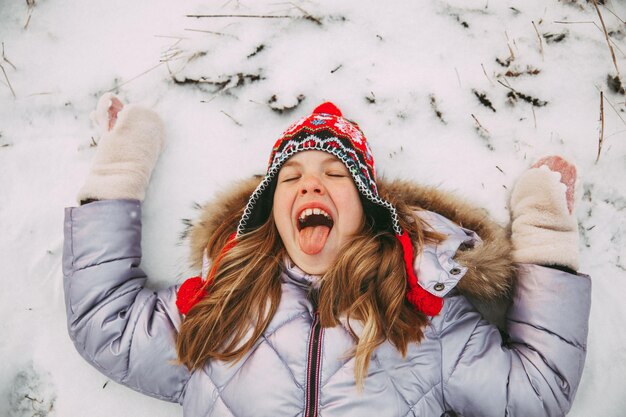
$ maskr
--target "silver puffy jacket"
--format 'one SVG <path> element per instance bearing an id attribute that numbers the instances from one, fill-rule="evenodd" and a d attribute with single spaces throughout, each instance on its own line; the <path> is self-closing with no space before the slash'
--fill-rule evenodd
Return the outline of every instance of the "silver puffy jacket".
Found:
<path id="1" fill-rule="evenodd" d="M 353 360 L 346 356 L 355 342 L 344 326 L 322 329 L 306 294 L 312 278 L 288 263 L 281 275 L 283 294 L 279 308 L 263 336 L 245 358 L 234 365 L 213 361 L 194 373 L 176 364 L 175 339 L 182 319 L 175 305 L 176 287 L 155 292 L 144 287 L 146 276 L 139 266 L 141 259 L 141 209 L 138 201 L 110 200 L 66 209 L 64 259 L 65 292 L 69 334 L 82 357 L 110 378 L 150 396 L 182 404 L 185 417 L 232 416 L 242 417 L 283 416 L 466 416 L 493 417 L 512 416 L 561 416 L 567 413 L 575 395 L 584 364 L 590 302 L 590 279 L 535 265 L 520 265 L 515 296 L 508 314 L 509 341 L 505 344 L 498 329 L 485 321 L 462 295 L 454 288 L 464 269 L 451 259 L 460 243 L 474 244 L 477 237 L 434 213 L 428 220 L 433 227 L 450 235 L 443 245 L 427 249 L 416 264 L 423 287 L 436 285 L 445 298 L 443 311 L 431 320 L 422 343 L 411 345 L 405 358 L 388 342 L 379 347 L 373 356 L 362 393 L 355 388 Z"/>

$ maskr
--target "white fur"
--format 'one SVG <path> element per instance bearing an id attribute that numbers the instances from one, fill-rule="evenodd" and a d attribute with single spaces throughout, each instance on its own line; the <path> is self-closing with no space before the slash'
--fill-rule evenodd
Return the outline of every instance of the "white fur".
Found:
<path id="1" fill-rule="evenodd" d="M 91 170 L 84 185 L 78 195 L 78 200 L 93 199 L 134 199 L 143 200 L 152 171 L 164 144 L 164 126 L 159 116 L 152 110 L 135 105 L 126 105 L 118 115 L 117 122 L 112 130 L 108 132 L 108 110 L 111 104 L 111 97 L 105 94 L 100 100 L 95 113 L 92 117 L 102 131 L 101 137 Z"/>
<path id="2" fill-rule="evenodd" d="M 521 176 L 514 188 L 511 198 L 513 258 L 517 262 L 550 265 L 562 265 L 577 271 L 579 265 L 578 242 L 578 226 L 575 216 L 568 211 L 566 196 L 566 186 L 560 182 L 560 173 L 551 171 L 544 166 L 540 168 L 530 169 Z"/>

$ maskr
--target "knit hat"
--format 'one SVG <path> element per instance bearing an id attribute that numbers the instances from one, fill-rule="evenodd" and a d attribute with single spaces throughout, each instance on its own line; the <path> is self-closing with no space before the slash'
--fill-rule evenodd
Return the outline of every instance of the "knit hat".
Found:
<path id="1" fill-rule="evenodd" d="M 402 234 L 395 208 L 392 204 L 382 199 L 378 193 L 373 155 L 362 132 L 356 123 L 350 121 L 343 117 L 341 111 L 332 103 L 326 102 L 315 109 L 311 115 L 302 118 L 290 126 L 275 143 L 270 156 L 267 173 L 250 197 L 236 231 L 238 237 L 262 225 L 270 215 L 277 176 L 283 164 L 296 153 L 308 150 L 324 151 L 333 155 L 343 162 L 350 173 L 363 200 L 374 213 L 370 213 L 378 223 L 377 228 L 392 230 L 397 234 Z"/>
<path id="2" fill-rule="evenodd" d="M 236 232 L 227 246 L 229 248 L 236 244 L 236 239 L 262 225 L 270 216 L 278 173 L 285 162 L 296 153 L 309 150 L 316 150 L 330 153 L 342 161 L 350 173 L 361 197 L 365 214 L 373 219 L 376 229 L 393 231 L 402 246 L 409 287 L 407 298 L 416 309 L 430 316 L 436 316 L 442 308 L 443 300 L 427 291 L 420 286 L 415 275 L 413 264 L 414 260 L 412 243 L 407 233 L 401 229 L 395 207 L 389 202 L 381 198 L 378 192 L 373 155 L 361 130 L 357 124 L 343 117 L 342 113 L 333 103 L 327 102 L 317 107 L 311 115 L 302 118 L 290 126 L 275 143 L 270 156 L 267 173 L 251 195 L 238 224 Z M 217 262 L 215 262 L 207 280 L 203 282 L 197 277 L 192 285 L 189 279 L 181 288 L 177 303 L 181 312 L 186 313 L 202 296 L 210 284 Z M 184 297 L 180 297 L 182 292 L 186 293 Z"/>

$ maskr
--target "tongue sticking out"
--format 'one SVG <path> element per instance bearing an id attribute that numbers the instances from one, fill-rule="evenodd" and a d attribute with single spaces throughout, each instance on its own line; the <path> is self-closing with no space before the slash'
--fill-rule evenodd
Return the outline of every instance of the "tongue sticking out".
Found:
<path id="1" fill-rule="evenodd" d="M 322 251 L 327 240 L 334 223 L 331 217 L 323 213 L 308 212 L 308 215 L 303 216 L 298 219 L 299 237 L 299 245 L 302 251 L 309 255 L 315 255 Z"/>
<path id="2" fill-rule="evenodd" d="M 303 252 L 309 255 L 314 255 L 320 252 L 323 248 L 329 235 L 331 229 L 327 226 L 321 225 L 319 226 L 311 226 L 303 228 L 299 233 L 299 245 Z"/>

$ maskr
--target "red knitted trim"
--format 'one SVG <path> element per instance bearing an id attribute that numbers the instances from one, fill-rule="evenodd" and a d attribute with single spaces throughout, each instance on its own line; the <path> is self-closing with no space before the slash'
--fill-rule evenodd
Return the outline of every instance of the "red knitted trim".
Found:
<path id="1" fill-rule="evenodd" d="M 227 252 L 236 245 L 236 233 L 232 233 L 229 237 L 228 241 L 213 264 L 206 280 L 204 282 L 200 276 L 190 278 L 185 281 L 178 290 L 176 304 L 181 314 L 187 314 L 191 309 L 194 306 L 208 294 L 208 289 L 213 281 L 219 264 Z"/>
<path id="2" fill-rule="evenodd" d="M 413 248 L 408 232 L 404 231 L 401 235 L 396 235 L 402 246 L 403 250 L 403 254 L 409 287 L 407 294 L 408 301 L 418 310 L 429 316 L 436 316 L 441 310 L 443 306 L 443 299 L 432 294 L 424 289 L 418 284 L 418 280 L 413 267 Z"/>

